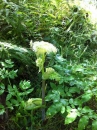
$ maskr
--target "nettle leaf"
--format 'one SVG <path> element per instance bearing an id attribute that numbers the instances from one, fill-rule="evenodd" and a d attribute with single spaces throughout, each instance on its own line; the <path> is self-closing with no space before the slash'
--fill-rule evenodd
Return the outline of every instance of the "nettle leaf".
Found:
<path id="1" fill-rule="evenodd" d="M 92 130 L 97 130 L 97 120 L 94 120 L 92 123 Z"/>
<path id="2" fill-rule="evenodd" d="M 86 127 L 89 121 L 89 117 L 88 116 L 84 116 L 80 118 L 78 125 L 78 130 L 84 130 Z"/>
<path id="3" fill-rule="evenodd" d="M 67 116 L 66 116 L 65 120 L 65 124 L 69 124 L 73 122 L 77 117 L 78 116 L 78 112 L 77 109 L 71 109 Z"/>

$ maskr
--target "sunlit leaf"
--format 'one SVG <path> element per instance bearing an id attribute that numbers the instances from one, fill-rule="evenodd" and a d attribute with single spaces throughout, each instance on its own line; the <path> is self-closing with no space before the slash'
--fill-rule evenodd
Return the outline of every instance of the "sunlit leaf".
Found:
<path id="1" fill-rule="evenodd" d="M 67 116 L 66 116 L 65 120 L 65 124 L 69 124 L 73 122 L 77 117 L 78 116 L 78 112 L 77 109 L 71 109 Z"/>

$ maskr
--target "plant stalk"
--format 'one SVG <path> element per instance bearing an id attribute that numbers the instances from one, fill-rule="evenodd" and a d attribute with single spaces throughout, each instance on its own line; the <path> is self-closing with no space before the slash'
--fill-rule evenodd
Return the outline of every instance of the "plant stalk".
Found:
<path id="1" fill-rule="evenodd" d="M 42 107 L 43 105 L 42 112 L 42 121 L 46 120 L 45 119 L 45 107 L 44 109 L 45 103 L 45 80 L 43 78 L 42 83 Z"/>

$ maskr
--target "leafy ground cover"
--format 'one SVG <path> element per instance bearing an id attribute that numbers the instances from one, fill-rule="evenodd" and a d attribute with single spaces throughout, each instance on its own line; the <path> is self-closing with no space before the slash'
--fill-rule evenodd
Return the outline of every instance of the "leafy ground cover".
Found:
<path id="1" fill-rule="evenodd" d="M 0 70 L 0 129 L 15 130 L 47 130 L 51 129 L 56 130 L 97 130 L 97 104 L 96 106 L 97 98 L 97 54 L 97 31 L 96 18 L 94 14 L 96 9 L 94 5 L 90 4 L 85 5 L 82 1 L 46 0 L 34 0 L 33 2 L 29 0 L 25 1 L 21 0 L 10 1 L 12 0 L 6 1 L 2 0 L 0 3 Z"/>

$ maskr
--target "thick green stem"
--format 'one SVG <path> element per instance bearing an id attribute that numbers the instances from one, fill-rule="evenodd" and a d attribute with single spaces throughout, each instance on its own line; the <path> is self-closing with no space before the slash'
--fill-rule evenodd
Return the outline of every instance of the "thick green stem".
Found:
<path id="1" fill-rule="evenodd" d="M 45 103 L 45 80 L 43 78 L 42 83 L 42 107 L 43 105 L 42 112 L 42 121 L 46 120 L 45 119 L 45 107 L 44 109 Z"/>

